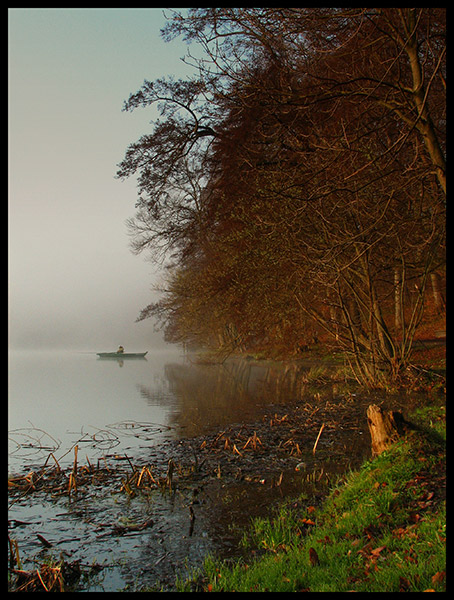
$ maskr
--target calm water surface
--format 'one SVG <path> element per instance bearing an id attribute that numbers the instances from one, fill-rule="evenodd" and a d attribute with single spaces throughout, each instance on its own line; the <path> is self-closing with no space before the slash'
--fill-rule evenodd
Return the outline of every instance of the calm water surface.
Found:
<path id="1" fill-rule="evenodd" d="M 130 456 L 167 438 L 190 437 L 216 430 L 226 424 L 247 418 L 254 418 L 263 405 L 270 401 L 264 389 L 268 368 L 249 365 L 241 370 L 231 365 L 204 366 L 193 364 L 176 349 L 149 352 L 145 360 L 131 360 L 99 359 L 96 354 L 69 352 L 11 352 L 9 358 L 9 401 L 8 405 L 9 455 L 9 470 L 14 472 L 30 466 L 34 460 L 39 462 L 52 451 L 58 460 L 71 461 L 74 457 L 67 452 L 79 442 L 79 452 L 93 459 L 112 451 L 125 452 Z"/>
<path id="2" fill-rule="evenodd" d="M 232 423 L 253 422 L 262 417 L 265 406 L 284 404 L 295 397 L 295 377 L 280 366 L 241 361 L 217 365 L 195 365 L 176 348 L 149 352 L 145 360 L 101 360 L 94 354 L 70 352 L 11 352 L 9 356 L 9 473 L 23 473 L 42 466 L 52 452 L 62 467 L 70 466 L 74 458 L 74 444 L 79 446 L 79 463 L 127 454 L 132 460 L 144 458 L 153 446 L 160 452 L 160 445 L 169 441 L 217 432 Z M 67 560 L 81 560 L 84 565 L 95 563 L 106 566 L 101 575 L 101 581 L 88 583 L 86 591 L 115 591 L 140 583 L 151 583 L 162 578 L 164 571 L 168 579 L 200 564 L 206 554 L 225 546 L 233 511 L 249 520 L 249 509 L 257 500 L 257 488 L 250 491 L 232 486 L 220 491 L 222 497 L 204 498 L 209 504 L 194 505 L 197 515 L 195 529 L 188 532 L 189 518 L 188 507 L 193 499 L 183 490 L 171 495 L 158 492 L 149 500 L 133 499 L 107 491 L 94 501 L 59 499 L 34 494 L 10 505 L 11 536 L 18 541 L 21 557 L 27 569 L 41 562 L 47 553 L 38 540 L 40 534 L 53 543 L 52 553 L 58 557 L 61 552 Z M 112 536 L 109 532 L 115 524 L 142 522 L 151 517 L 154 522 L 153 527 L 132 536 Z M 266 506 L 270 499 L 268 495 L 262 499 Z"/>
<path id="3" fill-rule="evenodd" d="M 78 439 L 95 435 L 100 439 L 105 426 L 128 420 L 166 422 L 172 407 L 172 397 L 163 375 L 162 362 L 136 361 L 122 362 L 101 360 L 94 354 L 63 352 L 11 352 L 9 359 L 9 398 L 10 470 L 20 465 L 23 460 L 27 461 L 40 446 L 44 447 L 41 453 L 35 452 L 37 459 L 48 449 L 55 450 L 56 456 L 64 454 Z M 139 384 L 156 393 L 156 402 L 144 400 L 138 388 Z M 17 443 L 23 446 L 17 449 Z"/>

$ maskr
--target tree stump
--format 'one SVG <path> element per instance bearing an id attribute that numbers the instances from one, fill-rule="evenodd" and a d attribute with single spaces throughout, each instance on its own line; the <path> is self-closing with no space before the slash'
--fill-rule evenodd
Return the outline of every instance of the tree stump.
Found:
<path id="1" fill-rule="evenodd" d="M 372 447 L 372 455 L 377 456 L 390 447 L 397 439 L 402 432 L 404 420 L 402 414 L 396 411 L 384 411 L 376 405 L 369 405 L 367 412 L 368 425 L 371 437 Z"/>

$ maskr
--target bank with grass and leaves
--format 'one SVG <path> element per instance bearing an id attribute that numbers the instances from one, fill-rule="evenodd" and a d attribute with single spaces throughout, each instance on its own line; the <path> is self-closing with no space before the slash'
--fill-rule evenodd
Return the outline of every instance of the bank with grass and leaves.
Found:
<path id="1" fill-rule="evenodd" d="M 446 582 L 445 459 L 445 412 L 443 407 L 433 408 L 428 407 L 414 413 L 411 420 L 415 427 L 381 455 L 364 463 L 361 468 L 345 477 L 331 492 L 321 507 L 314 507 L 303 497 L 285 502 L 273 516 L 255 520 L 250 530 L 244 535 L 243 544 L 248 550 L 249 559 L 225 562 L 207 559 L 202 573 L 198 573 L 191 582 L 180 583 L 180 590 L 222 591 L 325 592 L 360 591 L 366 592 L 445 591 Z"/>

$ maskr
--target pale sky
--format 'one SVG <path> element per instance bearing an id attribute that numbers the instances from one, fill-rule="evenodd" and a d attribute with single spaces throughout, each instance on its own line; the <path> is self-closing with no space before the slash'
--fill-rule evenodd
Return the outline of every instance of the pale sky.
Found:
<path id="1" fill-rule="evenodd" d="M 156 267 L 130 251 L 125 220 L 135 214 L 136 191 L 134 179 L 126 182 L 115 179 L 116 170 L 128 144 L 152 129 L 149 122 L 155 115 L 151 109 L 138 109 L 133 113 L 122 112 L 123 101 L 139 89 L 145 79 L 151 80 L 164 76 L 186 77 L 192 70 L 181 61 L 188 48 L 180 39 L 166 44 L 159 35 L 164 22 L 163 9 L 36 9 L 9 9 L 9 231 L 9 347 L 62 347 L 99 351 L 114 349 L 121 343 L 129 351 L 148 349 L 161 338 L 154 331 L 153 322 L 134 323 L 139 311 L 154 298 L 150 289 L 159 276 Z"/>

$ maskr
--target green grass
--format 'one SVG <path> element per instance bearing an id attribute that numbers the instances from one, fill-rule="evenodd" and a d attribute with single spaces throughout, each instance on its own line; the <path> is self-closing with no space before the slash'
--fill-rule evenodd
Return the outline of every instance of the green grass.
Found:
<path id="1" fill-rule="evenodd" d="M 272 518 L 256 520 L 243 541 L 251 559 L 225 563 L 212 559 L 206 559 L 203 572 L 198 574 L 193 582 L 180 583 L 179 590 L 197 589 L 204 591 L 319 591 L 338 592 L 347 591 L 382 592 L 435 590 L 445 592 L 445 503 L 443 494 L 445 455 L 444 410 L 431 408 L 414 415 L 421 429 L 412 432 L 379 457 L 365 463 L 359 471 L 350 474 L 332 491 L 321 508 L 308 507 L 302 499 L 284 504 Z M 309 549 L 315 550 L 318 560 L 312 565 L 309 557 Z"/>

